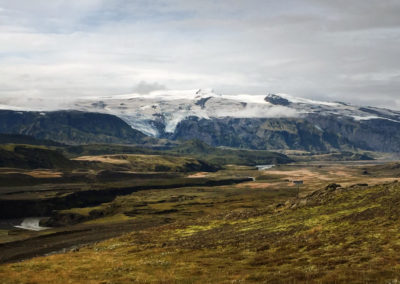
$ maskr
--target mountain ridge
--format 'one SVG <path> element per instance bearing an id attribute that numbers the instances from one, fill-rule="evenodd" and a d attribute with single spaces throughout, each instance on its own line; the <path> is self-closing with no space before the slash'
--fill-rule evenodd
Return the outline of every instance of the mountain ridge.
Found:
<path id="1" fill-rule="evenodd" d="M 206 119 L 227 117 L 248 118 L 262 118 L 303 117 L 309 114 L 320 112 L 350 117 L 356 120 L 385 119 L 400 122 L 400 112 L 386 109 L 371 107 L 360 107 L 341 102 L 326 102 L 294 97 L 284 94 L 252 95 L 225 95 L 217 94 L 212 90 L 201 90 L 173 91 L 158 91 L 145 95 L 134 94 L 109 97 L 104 97 L 100 99 L 80 100 L 74 103 L 71 107 L 86 111 L 91 111 L 111 113 L 120 117 L 135 128 L 140 129 L 139 121 L 143 123 L 152 121 L 165 123 L 166 132 L 172 133 L 179 122 L 188 117 L 197 117 Z M 153 128 L 152 133 L 147 129 L 148 134 L 157 133 L 155 124 L 148 123 L 146 128 Z"/>
<path id="2" fill-rule="evenodd" d="M 175 140 L 199 139 L 213 146 L 223 146 L 264 150 L 291 149 L 312 151 L 351 150 L 357 149 L 387 152 L 400 152 L 400 146 L 398 142 L 400 127 L 400 112 L 392 110 L 373 107 L 360 107 L 341 102 L 326 102 L 294 97 L 284 94 L 252 95 L 225 95 L 217 94 L 212 90 L 200 90 L 183 91 L 158 91 L 145 95 L 134 94 L 104 98 L 100 101 L 92 100 L 82 100 L 75 103 L 74 107 L 86 111 L 96 111 L 114 114 L 124 120 L 134 128 L 150 136 Z"/>
<path id="3" fill-rule="evenodd" d="M 148 94 L 133 94 L 96 98 L 84 98 L 69 104 L 64 108 L 90 113 L 99 113 L 115 116 L 122 120 L 133 129 L 151 137 L 164 139 L 179 140 L 199 139 L 213 146 L 223 146 L 264 150 L 290 149 L 311 151 L 350 150 L 362 150 L 386 152 L 400 152 L 400 111 L 373 107 L 361 107 L 341 102 L 328 102 L 294 97 L 284 94 L 252 95 L 229 95 L 217 94 L 210 89 L 176 91 L 170 90 L 154 91 Z"/>

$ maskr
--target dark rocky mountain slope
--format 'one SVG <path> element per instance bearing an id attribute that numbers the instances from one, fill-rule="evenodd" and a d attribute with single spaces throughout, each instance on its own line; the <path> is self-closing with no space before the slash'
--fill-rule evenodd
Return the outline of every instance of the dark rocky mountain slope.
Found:
<path id="1" fill-rule="evenodd" d="M 116 143 L 139 144 L 147 142 L 149 138 L 145 135 L 137 130 L 133 129 L 126 123 L 118 117 L 108 114 L 92 113 L 76 111 L 33 112 L 21 111 L 0 110 L 0 133 L 29 135 L 39 139 L 47 139 L 68 144 L 108 143 Z"/>

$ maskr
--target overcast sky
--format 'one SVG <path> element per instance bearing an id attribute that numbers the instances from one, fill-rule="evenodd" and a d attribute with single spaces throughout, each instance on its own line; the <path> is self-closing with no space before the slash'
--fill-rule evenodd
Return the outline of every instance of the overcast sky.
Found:
<path id="1" fill-rule="evenodd" d="M 159 88 L 178 89 L 214 88 L 217 92 L 226 94 L 247 93 L 253 94 L 276 93 L 286 93 L 296 96 L 318 99 L 343 101 L 366 105 L 377 105 L 400 109 L 400 0 L 222 0 L 216 1 L 200 0 L 0 0 L 0 98 L 11 97 L 20 98 L 36 96 L 63 99 L 82 96 L 122 94 L 135 91 L 146 92 Z"/>

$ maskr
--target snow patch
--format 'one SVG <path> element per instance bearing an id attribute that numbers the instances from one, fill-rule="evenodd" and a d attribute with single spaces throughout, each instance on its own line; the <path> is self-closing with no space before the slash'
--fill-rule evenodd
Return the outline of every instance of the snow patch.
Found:
<path id="1" fill-rule="evenodd" d="M 278 93 L 276 95 L 286 99 L 293 103 L 311 104 L 316 105 L 321 105 L 325 106 L 338 107 L 343 106 L 343 104 L 334 102 L 330 102 L 318 101 L 309 99 L 294 97 L 290 95 L 286 94 Z"/>
<path id="2" fill-rule="evenodd" d="M 248 103 L 262 104 L 266 104 L 266 101 L 264 100 L 266 96 L 264 95 L 253 95 L 245 94 L 242 94 L 238 95 L 223 95 L 221 96 L 222 98 L 236 101 Z"/>
<path id="3" fill-rule="evenodd" d="M 358 121 L 367 120 L 379 119 L 386 120 L 398 123 L 400 123 L 400 121 L 396 120 L 383 117 L 373 116 L 352 116 L 354 120 Z"/>
<path id="4" fill-rule="evenodd" d="M 267 118 L 298 117 L 301 113 L 295 109 L 290 108 L 282 106 L 268 106 L 266 105 L 262 106 L 254 104 L 248 104 L 245 108 L 232 110 L 221 108 L 216 110 L 215 114 L 210 114 L 211 117 L 227 117 L 250 118 Z"/>
<path id="5" fill-rule="evenodd" d="M 376 116 L 361 116 L 353 115 L 352 118 L 353 116 L 354 120 L 358 121 L 365 120 L 380 119 L 380 117 Z"/>
<path id="6" fill-rule="evenodd" d="M 314 125 L 315 128 L 320 131 L 323 132 L 323 130 L 320 126 L 316 125 Z"/>

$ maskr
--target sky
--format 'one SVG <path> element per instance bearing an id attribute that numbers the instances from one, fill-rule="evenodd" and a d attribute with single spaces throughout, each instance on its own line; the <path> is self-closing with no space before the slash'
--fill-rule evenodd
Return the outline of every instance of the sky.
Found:
<path id="1" fill-rule="evenodd" d="M 115 95 L 136 92 L 147 93 L 153 90 L 212 88 L 218 93 L 229 94 L 245 93 L 250 94 L 285 93 L 300 97 L 400 109 L 400 0 L 221 0 L 217 1 L 201 0 L 0 0 L 0 99 L 48 98 L 54 100 L 66 100 L 88 96 Z"/>

